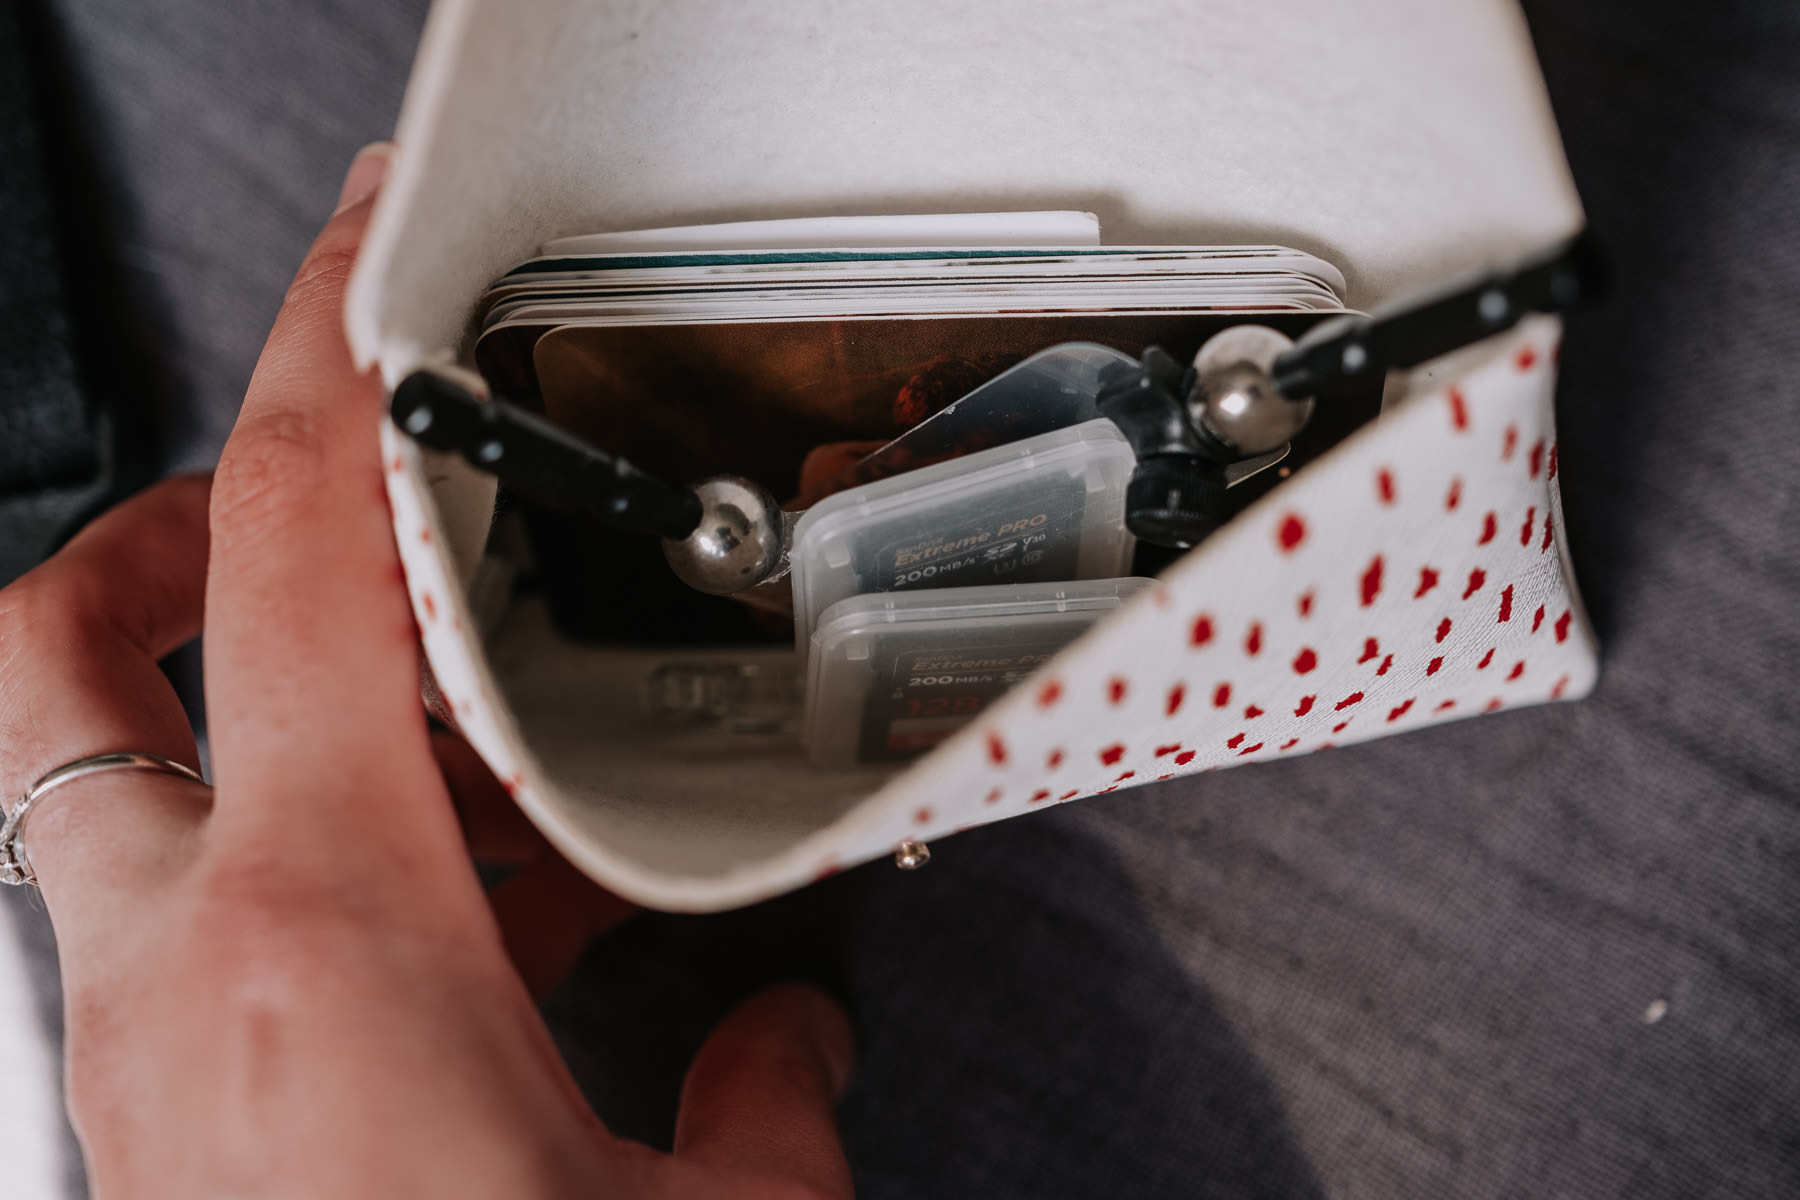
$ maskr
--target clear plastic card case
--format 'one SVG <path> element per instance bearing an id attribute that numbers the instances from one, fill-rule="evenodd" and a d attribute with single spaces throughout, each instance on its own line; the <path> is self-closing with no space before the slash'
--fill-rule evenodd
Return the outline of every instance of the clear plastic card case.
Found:
<path id="1" fill-rule="evenodd" d="M 1117 578 L 1079 582 L 1052 582 L 860 595 L 836 602 L 825 612 L 811 641 L 802 737 L 812 762 L 827 769 L 904 760 L 940 744 L 1095 624 L 1154 582 L 1144 578 Z"/>
<path id="2" fill-rule="evenodd" d="M 797 653 L 803 670 L 816 624 L 826 608 L 851 596 L 923 589 L 1115 578 L 1128 572 L 1136 542 L 1124 525 L 1125 492 L 1136 462 L 1129 445 L 1110 420 L 1098 419 L 919 469 L 825 498 L 808 511 L 795 527 L 791 556 Z"/>

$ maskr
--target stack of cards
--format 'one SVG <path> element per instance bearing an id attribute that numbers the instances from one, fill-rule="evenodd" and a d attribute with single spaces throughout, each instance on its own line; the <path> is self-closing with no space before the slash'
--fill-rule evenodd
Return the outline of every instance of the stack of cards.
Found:
<path id="1" fill-rule="evenodd" d="M 484 333 L 510 325 L 692 323 L 730 321 L 1114 311 L 1129 312 L 1235 308 L 1302 311 L 1340 308 L 1341 276 L 1322 259 L 1272 246 L 1216 248 L 977 249 L 616 254 L 535 259 L 519 266 L 492 288 L 481 303 Z"/>
<path id="2" fill-rule="evenodd" d="M 551 420 L 653 472 L 681 480 L 725 472 L 749 475 L 785 498 L 800 492 L 800 467 L 809 449 L 826 443 L 890 440 L 969 391 L 1039 351 L 1070 341 L 1094 342 L 1135 355 L 1154 343 L 1181 359 L 1219 329 L 1251 318 L 1295 335 L 1342 308 L 1342 274 L 1318 257 L 1281 247 L 921 246 L 736 249 L 704 230 L 691 230 L 699 251 L 620 249 L 533 259 L 502 276 L 480 303 L 476 361 L 497 392 L 538 399 Z M 664 235 L 611 235 L 562 243 L 608 247 L 670 244 Z"/>
<path id="3" fill-rule="evenodd" d="M 1182 361 L 1219 330 L 1251 320 L 1294 337 L 1343 310 L 1343 275 L 1319 257 L 1278 246 L 1103 246 L 1088 214 L 1043 213 L 767 222 L 563 239 L 501 277 L 479 303 L 475 361 L 496 391 L 538 405 L 552 422 L 673 482 L 720 474 L 746 475 L 807 514 L 793 530 L 791 595 L 810 755 L 829 767 L 904 757 L 935 744 L 1133 592 L 1133 540 L 1124 524 L 1124 494 L 1137 462 L 1122 434 L 1092 408 L 1098 372 L 1110 362 L 1133 361 L 1153 344 Z M 558 552 L 539 544 L 540 563 Z"/>

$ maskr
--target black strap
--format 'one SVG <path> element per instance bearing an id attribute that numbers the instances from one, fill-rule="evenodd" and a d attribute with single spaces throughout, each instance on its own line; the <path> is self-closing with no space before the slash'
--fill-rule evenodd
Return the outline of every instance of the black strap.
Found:
<path id="1" fill-rule="evenodd" d="M 554 506 L 589 513 L 616 530 L 680 539 L 700 523 L 700 502 L 690 490 L 657 479 L 502 398 L 481 401 L 451 380 L 422 370 L 404 380 L 394 394 L 390 411 L 395 424 L 424 444 L 456 453 L 526 496 Z M 1389 367 L 1411 367 L 1508 329 L 1527 312 L 1554 312 L 1596 297 L 1603 281 L 1599 255 L 1583 238 L 1512 271 L 1490 274 L 1435 296 L 1370 317 L 1346 316 L 1321 323 L 1275 361 L 1272 379 L 1287 397 L 1332 396 L 1358 390 Z M 1109 374 L 1097 403 L 1101 413 L 1120 425 L 1140 461 L 1127 498 L 1127 523 L 1139 538 L 1175 548 L 1193 545 L 1224 520 L 1222 466 L 1234 456 L 1189 418 L 1185 399 L 1192 386 L 1191 374 L 1153 346 L 1135 369 Z"/>
<path id="2" fill-rule="evenodd" d="M 694 492 L 648 475 L 625 460 L 607 454 L 536 415 L 497 397 L 483 402 L 449 379 L 424 370 L 408 376 L 396 389 L 389 410 L 394 423 L 424 445 L 458 453 L 477 468 L 491 473 L 510 488 L 550 506 L 588 513 L 621 532 L 683 538 L 699 525 L 702 505 Z"/>
<path id="3" fill-rule="evenodd" d="M 1509 329 L 1528 313 L 1556 313 L 1600 298 L 1606 281 L 1602 255 L 1586 233 L 1561 248 L 1510 271 L 1495 272 L 1464 281 L 1424 299 L 1409 301 L 1367 317 L 1345 316 L 1319 324 L 1276 361 L 1271 375 L 1278 390 L 1288 397 L 1330 396 L 1392 368 L 1412 367 Z"/>

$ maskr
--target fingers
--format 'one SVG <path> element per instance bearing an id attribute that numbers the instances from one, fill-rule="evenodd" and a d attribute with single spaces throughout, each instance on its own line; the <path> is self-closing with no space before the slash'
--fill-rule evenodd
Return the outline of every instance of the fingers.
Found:
<path id="1" fill-rule="evenodd" d="M 848 1080 L 853 1054 L 852 1032 L 841 1007 L 816 988 L 790 983 L 757 994 L 727 1017 L 702 1048 L 688 1074 L 676 1127 L 675 1153 L 711 1167 L 801 1183 L 812 1189 L 808 1194 L 851 1196 L 852 1181 L 835 1120 L 835 1102 Z"/>
<path id="2" fill-rule="evenodd" d="M 212 502 L 213 560 L 209 584 L 206 680 L 222 821 L 290 823 L 287 815 L 304 805 L 316 848 L 333 855 L 353 823 L 356 844 L 386 854 L 399 844 L 416 854 L 426 842 L 445 849 L 444 822 L 455 830 L 432 770 L 417 685 L 417 647 L 382 488 L 377 437 L 384 392 L 376 376 L 356 373 L 341 328 L 343 291 L 373 204 L 368 192 L 385 170 L 387 148 L 375 147 L 360 156 L 343 188 L 346 197 L 365 192 L 332 217 L 299 270 L 255 372 L 239 420 L 219 464 Z M 234 813 L 239 800 L 253 811 Z"/>
<path id="3" fill-rule="evenodd" d="M 184 711 L 156 661 L 200 632 L 207 565 L 208 479 L 191 475 L 162 483 L 101 516 L 50 560 L 0 593 L 0 796 L 17 796 L 42 773 L 76 759 L 110 751 L 146 751 L 198 766 L 194 742 Z M 28 850 L 61 926 L 75 894 L 100 902 L 131 893 L 155 870 L 163 853 L 204 811 L 204 788 L 131 772 L 72 783 L 34 812 L 28 827 Z"/>
<path id="4" fill-rule="evenodd" d="M 42 773 L 71 759 L 113 750 L 145 750 L 195 764 L 194 745 L 185 715 L 156 661 L 199 633 L 207 566 L 207 479 L 191 475 L 165 482 L 101 516 L 50 560 L 0 593 L 0 795 L 16 795 Z"/>
<path id="5" fill-rule="evenodd" d="M 333 213 L 334 217 L 357 204 L 371 198 L 386 176 L 392 147 L 388 143 L 376 142 L 364 147 L 356 156 L 341 187 L 336 207 Z"/>

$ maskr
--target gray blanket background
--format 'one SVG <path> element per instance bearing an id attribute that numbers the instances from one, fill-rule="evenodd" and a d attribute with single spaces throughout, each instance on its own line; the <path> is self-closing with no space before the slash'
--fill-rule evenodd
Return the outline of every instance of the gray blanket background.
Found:
<path id="1" fill-rule="evenodd" d="M 954 838 L 916 875 L 877 864 L 771 905 L 711 918 L 646 917 L 597 947 L 546 1010 L 600 1112 L 618 1132 L 666 1141 L 681 1068 L 707 1026 L 756 983 L 791 972 L 827 979 L 854 1005 L 863 1059 L 841 1115 L 864 1197 L 1773 1197 L 1800 1194 L 1800 710 L 1800 331 L 1800 7 L 1784 1 L 1532 0 L 1526 4 L 1584 202 L 1617 263 L 1614 302 L 1570 323 L 1559 404 L 1564 493 L 1579 580 L 1605 641 L 1605 675 L 1590 701 L 1485 718 L 1317 757 L 1130 791 Z M 203 466 L 215 459 L 282 293 L 357 146 L 391 131 L 424 0 L 24 0 L 41 125 L 67 258 L 86 379 L 160 431 L 156 470 Z M 53 949 L 38 907 L 9 894 L 0 905 L 36 949 L 47 1037 L 58 1028 Z M 17 284 L 21 251 L 0 265 Z"/>

